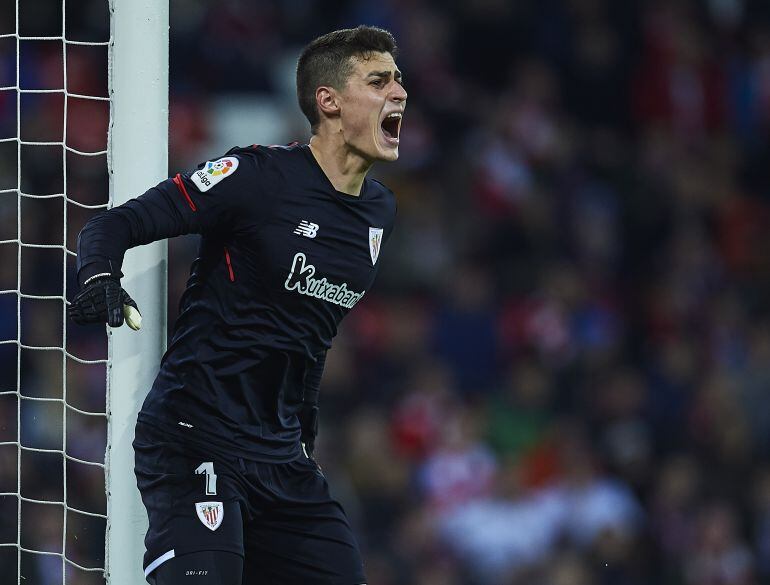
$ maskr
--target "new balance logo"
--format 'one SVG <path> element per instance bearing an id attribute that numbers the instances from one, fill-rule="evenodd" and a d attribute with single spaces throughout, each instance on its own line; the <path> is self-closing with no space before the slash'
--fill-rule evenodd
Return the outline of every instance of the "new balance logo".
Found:
<path id="1" fill-rule="evenodd" d="M 312 239 L 316 237 L 319 226 L 318 224 L 302 220 L 297 228 L 292 232 L 297 235 L 301 235 Z"/>

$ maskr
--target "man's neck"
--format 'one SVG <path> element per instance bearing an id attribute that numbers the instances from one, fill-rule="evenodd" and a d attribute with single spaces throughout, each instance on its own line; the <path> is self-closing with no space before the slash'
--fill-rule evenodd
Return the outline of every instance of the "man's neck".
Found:
<path id="1" fill-rule="evenodd" d="M 359 197 L 363 182 L 372 164 L 351 150 L 343 141 L 340 135 L 321 135 L 317 134 L 312 137 L 309 144 L 311 152 L 326 176 L 337 191 Z"/>

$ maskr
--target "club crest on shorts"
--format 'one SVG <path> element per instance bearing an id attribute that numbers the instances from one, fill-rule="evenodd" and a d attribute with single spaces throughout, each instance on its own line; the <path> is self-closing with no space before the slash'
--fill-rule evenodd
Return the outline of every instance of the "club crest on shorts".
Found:
<path id="1" fill-rule="evenodd" d="M 383 233 L 383 228 L 369 227 L 369 241 L 370 253 L 373 265 L 376 264 L 379 254 L 381 246 Z"/>
<path id="2" fill-rule="evenodd" d="M 203 524 L 212 531 L 214 531 L 221 525 L 224 514 L 223 502 L 216 502 L 210 501 L 208 502 L 200 502 L 195 504 L 198 517 Z"/>

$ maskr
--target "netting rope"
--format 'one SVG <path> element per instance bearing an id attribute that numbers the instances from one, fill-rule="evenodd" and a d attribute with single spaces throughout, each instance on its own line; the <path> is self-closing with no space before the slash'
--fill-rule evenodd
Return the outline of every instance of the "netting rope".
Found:
<path id="1" fill-rule="evenodd" d="M 22 553 L 60 558 L 62 583 L 67 583 L 67 566 L 86 572 L 104 572 L 104 566 L 85 566 L 69 558 L 67 544 L 69 513 L 106 520 L 106 513 L 81 509 L 69 503 L 67 481 L 67 463 L 73 462 L 106 470 L 104 461 L 92 461 L 68 454 L 67 437 L 67 414 L 71 412 L 88 417 L 107 418 L 107 412 L 85 410 L 68 403 L 67 390 L 67 372 L 68 360 L 85 365 L 103 365 L 108 368 L 108 359 L 86 359 L 69 352 L 67 344 L 66 298 L 67 284 L 67 261 L 76 255 L 75 251 L 67 248 L 68 234 L 67 216 L 68 204 L 89 210 L 108 208 L 113 204 L 110 197 L 106 203 L 89 204 L 70 197 L 67 184 L 67 153 L 84 157 L 105 156 L 105 165 L 108 149 L 89 152 L 68 145 L 67 129 L 69 100 L 76 99 L 110 102 L 110 97 L 88 95 L 68 91 L 67 52 L 69 46 L 104 47 L 106 52 L 113 42 L 112 36 L 104 42 L 80 41 L 67 38 L 66 17 L 66 0 L 62 0 L 62 34 L 58 36 L 25 36 L 20 33 L 19 0 L 16 0 L 15 33 L 0 34 L 0 39 L 16 39 L 16 70 L 15 85 L 0 87 L 0 91 L 16 92 L 16 137 L 0 137 L 0 143 L 16 143 L 16 187 L 0 189 L 0 195 L 17 194 L 16 238 L 0 239 L 0 245 L 17 245 L 16 288 L 0 290 L 0 295 L 16 295 L 16 339 L 0 339 L 0 346 L 16 345 L 16 389 L 0 389 L 0 396 L 16 396 L 16 436 L 14 441 L 1 441 L 0 447 L 15 446 L 17 451 L 16 466 L 16 491 L 0 493 L 0 497 L 15 497 L 17 501 L 17 529 L 15 542 L 0 542 L 0 548 L 17 548 L 17 583 L 25 582 L 22 573 Z M 21 41 L 60 41 L 62 49 L 63 88 L 30 89 L 22 87 L 20 65 Z M 27 94 L 59 94 L 63 96 L 64 118 L 62 141 L 31 141 L 22 139 L 22 96 Z M 21 152 L 23 147 L 58 147 L 62 148 L 63 192 L 38 194 L 23 192 L 22 187 L 22 161 Z M 22 391 L 21 349 L 35 351 L 56 351 L 61 354 L 62 372 L 62 398 L 50 398 L 27 396 Z M 25 496 L 22 490 L 22 455 L 26 452 L 57 454 L 62 457 L 62 501 L 44 500 Z M 23 249 L 48 249 L 61 250 L 63 258 L 63 275 L 60 295 L 29 294 L 22 291 L 22 253 Z M 22 202 L 26 199 L 63 199 L 63 239 L 61 244 L 43 244 L 24 241 L 22 237 Z M 22 542 L 22 502 L 62 508 L 63 513 L 61 552 L 41 550 L 25 547 Z M 23 343 L 22 338 L 22 299 L 61 301 L 62 333 L 61 346 L 32 345 Z M 49 449 L 28 446 L 22 443 L 22 405 L 24 401 L 60 405 L 62 410 L 62 449 Z"/>

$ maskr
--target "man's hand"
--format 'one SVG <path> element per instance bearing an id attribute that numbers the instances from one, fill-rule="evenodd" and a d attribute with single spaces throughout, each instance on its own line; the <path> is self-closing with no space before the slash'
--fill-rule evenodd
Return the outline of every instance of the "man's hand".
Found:
<path id="1" fill-rule="evenodd" d="M 125 320 L 131 329 L 138 330 L 141 326 L 141 316 L 136 303 L 121 286 L 118 279 L 110 275 L 98 275 L 86 281 L 83 286 L 81 291 L 75 296 L 67 310 L 68 316 L 76 323 L 82 325 L 94 323 L 106 323 L 112 327 L 121 327 Z"/>
<path id="2" fill-rule="evenodd" d="M 313 458 L 316 437 L 318 433 L 318 407 L 310 403 L 304 403 L 298 415 L 301 428 L 301 435 L 300 439 L 304 453 L 309 459 Z"/>

